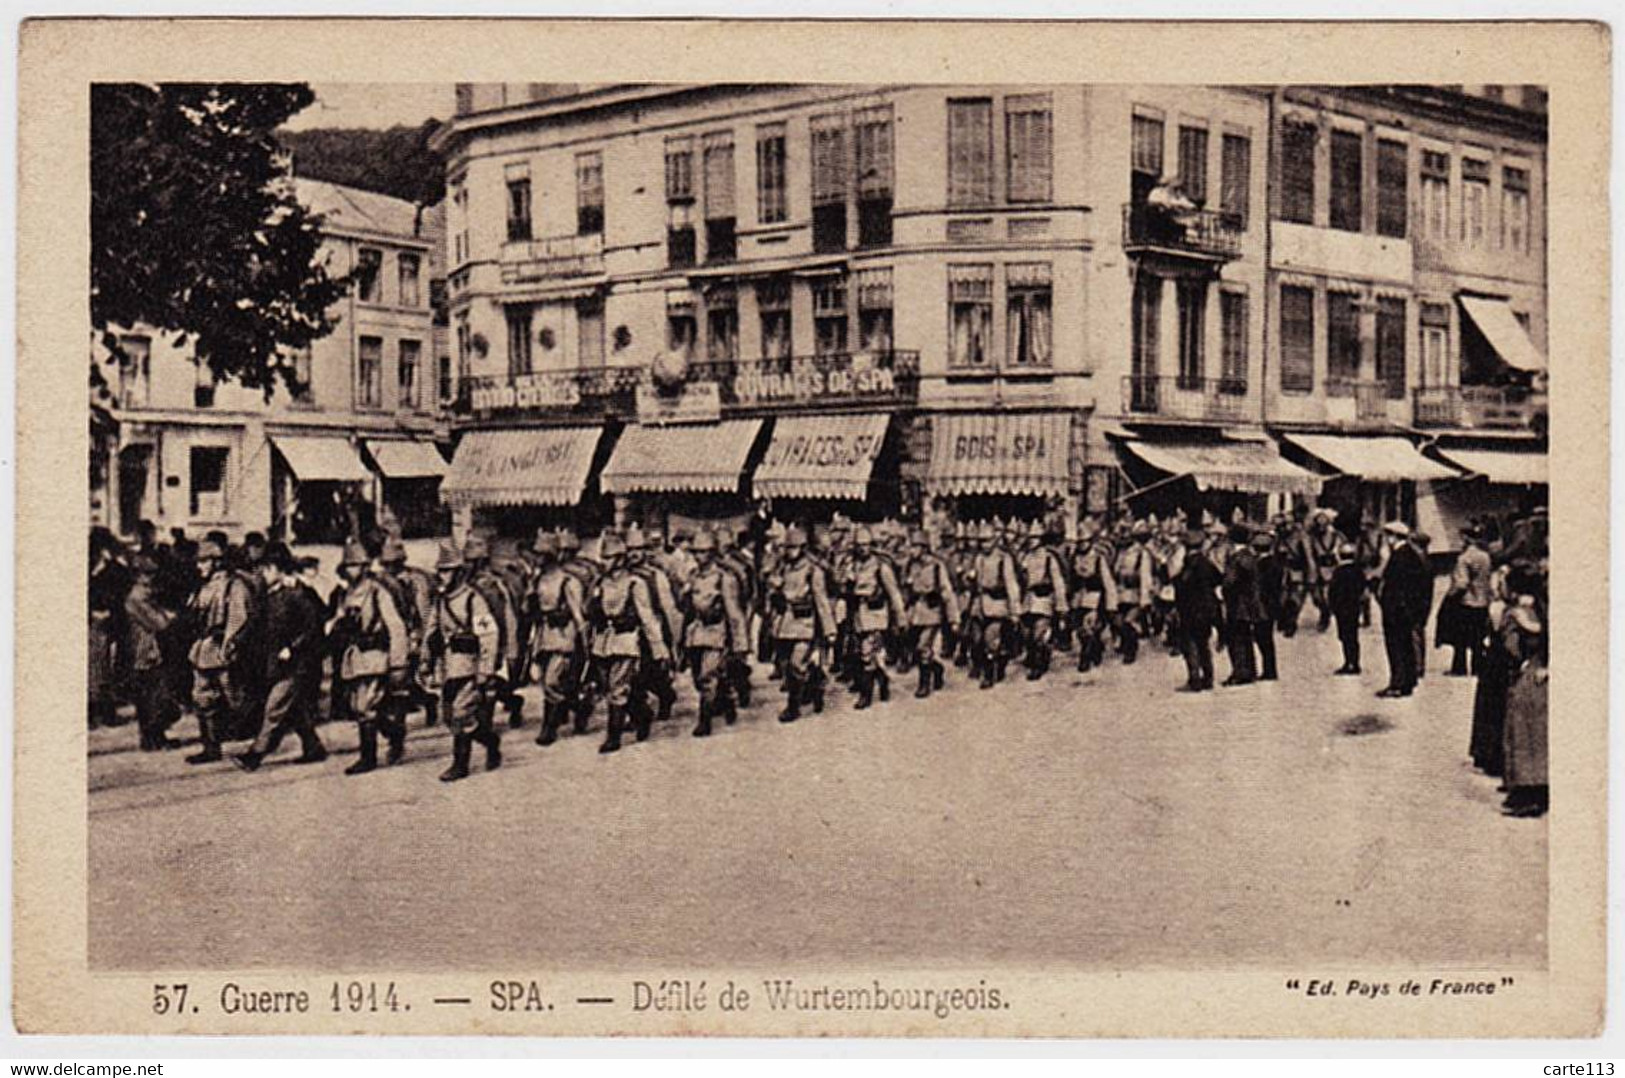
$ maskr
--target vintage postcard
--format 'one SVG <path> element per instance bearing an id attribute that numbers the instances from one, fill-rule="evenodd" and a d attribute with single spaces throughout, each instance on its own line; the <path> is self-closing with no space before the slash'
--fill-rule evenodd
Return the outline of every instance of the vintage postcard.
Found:
<path id="1" fill-rule="evenodd" d="M 14 1023 L 22 1033 L 249 1034 L 1525 1037 L 1596 1035 L 1604 1011 L 1610 49 L 1607 27 L 1578 23 L 1096 23 L 102 19 L 27 22 L 21 48 Z"/>

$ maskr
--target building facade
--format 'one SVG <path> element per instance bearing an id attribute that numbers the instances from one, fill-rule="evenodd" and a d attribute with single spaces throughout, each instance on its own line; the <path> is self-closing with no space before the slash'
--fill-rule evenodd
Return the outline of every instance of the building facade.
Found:
<path id="1" fill-rule="evenodd" d="M 465 518 L 519 534 L 560 517 L 670 521 L 675 512 L 739 518 L 762 504 L 791 517 L 901 515 L 930 522 L 1107 511 L 1274 506 L 1321 495 L 1326 478 L 1348 475 L 1279 441 L 1290 433 L 1384 434 L 1423 446 L 1418 419 L 1437 397 L 1464 402 L 1461 360 L 1420 358 L 1437 298 L 1505 296 L 1537 341 L 1543 333 L 1543 122 L 1517 106 L 1485 103 L 1508 130 L 1489 157 L 1492 199 L 1525 185 L 1527 221 L 1507 256 L 1415 241 L 1426 148 L 1445 136 L 1422 102 L 1294 89 L 1146 86 L 575 86 L 510 84 L 459 87 L 459 113 L 436 137 L 448 164 L 448 280 L 461 442 L 445 494 Z M 1445 350 L 1460 357 L 1467 331 L 1454 329 Z M 1316 129 L 1310 148 L 1284 117 Z M 1487 119 L 1437 106 L 1467 126 Z M 1347 154 L 1357 128 L 1359 174 Z"/>
<path id="2" fill-rule="evenodd" d="M 300 203 L 323 216 L 323 258 L 331 276 L 357 273 L 356 286 L 337 306 L 334 331 L 286 358 L 301 389 L 296 395 L 280 384 L 270 396 L 233 384 L 218 384 L 190 347 L 172 336 L 134 326 L 118 333 L 125 360 L 113 365 L 98 335 L 92 334 L 92 360 L 107 372 L 107 452 L 100 483 L 92 483 L 92 519 L 126 535 L 142 520 L 192 533 L 218 528 L 234 535 L 257 530 L 300 541 L 330 541 L 360 524 L 391 517 L 409 533 L 429 533 L 441 527 L 437 485 L 445 463 L 434 439 L 445 432 L 441 404 L 456 394 L 443 316 L 437 318 L 442 230 L 436 213 L 379 194 L 301 179 L 294 182 Z"/>

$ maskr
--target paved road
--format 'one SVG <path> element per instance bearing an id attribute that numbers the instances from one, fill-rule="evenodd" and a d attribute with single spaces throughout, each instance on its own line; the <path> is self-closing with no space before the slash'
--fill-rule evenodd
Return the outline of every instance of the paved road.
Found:
<path id="1" fill-rule="evenodd" d="M 1472 681 L 1431 676 L 1411 700 L 1375 700 L 1379 674 L 1335 679 L 1336 640 L 1312 631 L 1282 646 L 1283 681 L 1192 696 L 1175 692 L 1183 666 L 1158 650 L 1083 677 L 1064 667 L 1037 685 L 1018 680 L 982 693 L 951 669 L 949 691 L 922 705 L 905 692 L 867 712 L 852 712 L 838 696 L 827 714 L 786 728 L 773 721 L 777 693 L 709 742 L 692 739 L 693 695 L 651 742 L 600 758 L 601 714 L 590 736 L 534 747 L 536 706 L 500 771 L 448 786 L 435 781 L 450 748 L 442 730 L 415 730 L 405 764 L 361 778 L 342 777 L 343 756 L 318 767 L 186 768 L 176 754 L 137 754 L 132 728 L 95 732 L 90 763 L 90 958 L 95 968 L 484 968 L 727 965 L 854 960 L 1133 968 L 1278 966 L 1282 960 L 1531 967 L 1545 962 L 1546 823 L 1501 817 L 1494 785 L 1466 764 Z M 329 744 L 353 752 L 353 734 L 328 725 Z M 1381 666 L 1380 636 L 1368 634 L 1367 653 Z"/>

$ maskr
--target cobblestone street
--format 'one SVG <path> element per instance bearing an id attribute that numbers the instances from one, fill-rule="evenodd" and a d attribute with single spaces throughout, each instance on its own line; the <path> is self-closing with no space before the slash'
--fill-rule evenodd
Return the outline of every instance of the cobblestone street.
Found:
<path id="1" fill-rule="evenodd" d="M 1310 630 L 1281 645 L 1283 681 L 1186 696 L 1179 661 L 1151 648 L 1136 665 L 1077 675 L 1066 662 L 1036 685 L 1019 678 L 984 693 L 950 667 L 948 691 L 923 704 L 912 698 L 913 677 L 895 678 L 892 702 L 858 713 L 837 693 L 827 712 L 786 728 L 773 720 L 780 697 L 759 670 L 756 706 L 708 742 L 690 738 L 695 702 L 686 681 L 677 716 L 649 741 L 607 758 L 595 751 L 605 721 L 544 751 L 533 744 L 539 707 L 531 696 L 525 732 L 506 736 L 504 767 L 450 786 L 435 781 L 450 751 L 446 733 L 415 720 L 406 762 L 363 778 L 343 777 L 354 731 L 323 726 L 335 759 L 311 768 L 276 761 L 250 776 L 225 763 L 193 770 L 176 753 L 138 754 L 133 726 L 93 732 L 90 765 L 90 956 L 93 967 L 468 968 L 843 961 L 1201 968 L 1312 962 L 1538 966 L 1546 960 L 1546 822 L 1503 818 L 1494 784 L 1466 762 L 1473 681 L 1440 676 L 1444 651 L 1414 698 L 1381 701 L 1381 634 L 1366 632 L 1366 676 L 1335 679 L 1336 638 Z"/>

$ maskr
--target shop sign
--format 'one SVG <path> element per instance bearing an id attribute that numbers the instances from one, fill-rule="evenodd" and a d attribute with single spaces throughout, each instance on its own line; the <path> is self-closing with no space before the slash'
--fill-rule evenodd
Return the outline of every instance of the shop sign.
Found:
<path id="1" fill-rule="evenodd" d="M 570 409 L 580 404 L 581 398 L 580 382 L 574 372 L 545 372 L 526 375 L 518 375 L 506 380 L 494 380 L 473 386 L 470 392 L 470 407 L 476 413 L 516 410 Z"/>
<path id="2" fill-rule="evenodd" d="M 779 403 L 813 403 L 882 400 L 896 398 L 898 391 L 895 371 L 889 368 L 852 366 L 824 369 L 809 364 L 777 371 L 760 367 L 748 367 L 737 370 L 732 379 L 732 397 L 740 406 Z"/>
<path id="3" fill-rule="evenodd" d="M 693 382 L 684 385 L 675 393 L 661 392 L 648 383 L 639 384 L 636 391 L 636 412 L 639 423 L 650 426 L 690 423 L 718 422 L 721 417 L 721 392 L 717 382 Z"/>

